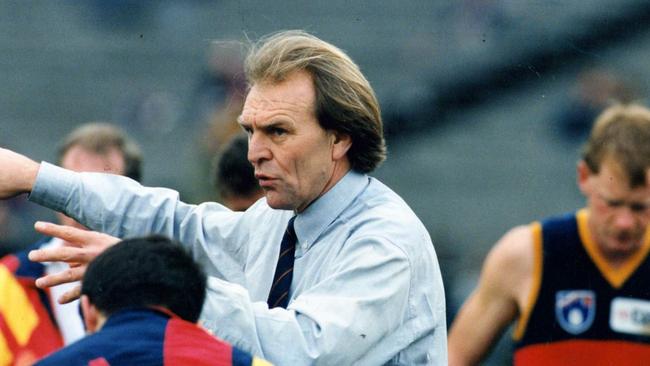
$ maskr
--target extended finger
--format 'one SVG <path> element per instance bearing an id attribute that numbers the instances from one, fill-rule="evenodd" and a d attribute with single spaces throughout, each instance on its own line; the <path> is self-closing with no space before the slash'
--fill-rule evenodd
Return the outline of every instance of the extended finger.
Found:
<path id="1" fill-rule="evenodd" d="M 56 237 L 68 242 L 75 243 L 82 243 L 86 241 L 88 235 L 87 231 L 76 228 L 69 226 L 59 225 L 42 221 L 38 221 L 34 224 L 34 228 L 39 232 L 47 236 L 51 236 Z"/>
<path id="2" fill-rule="evenodd" d="M 70 268 L 60 272 L 42 277 L 38 278 L 35 282 L 36 286 L 43 289 L 65 283 L 69 283 L 81 280 L 85 271 L 85 267 L 76 267 L 74 268 Z"/>
<path id="3" fill-rule="evenodd" d="M 61 246 L 57 248 L 45 248 L 32 250 L 28 253 L 28 257 L 31 261 L 38 262 L 53 262 L 55 261 L 79 263 L 86 263 L 92 259 L 92 257 L 88 252 L 88 251 L 82 248 Z"/>
<path id="4" fill-rule="evenodd" d="M 66 304 L 71 302 L 77 299 L 81 296 L 81 286 L 79 285 L 77 286 L 76 286 L 72 289 L 66 292 L 58 298 L 58 302 L 61 304 Z"/>

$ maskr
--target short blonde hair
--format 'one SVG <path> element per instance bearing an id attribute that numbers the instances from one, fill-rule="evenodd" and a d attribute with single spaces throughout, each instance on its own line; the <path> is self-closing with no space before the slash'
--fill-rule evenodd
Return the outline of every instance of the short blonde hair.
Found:
<path id="1" fill-rule="evenodd" d="M 591 135 L 583 148 L 582 158 L 593 173 L 598 173 L 604 160 L 610 158 L 620 165 L 628 177 L 630 188 L 646 185 L 646 173 L 650 166 L 650 109 L 637 104 L 619 104 L 608 108 L 599 115 L 592 129 Z"/>
<path id="2" fill-rule="evenodd" d="M 139 148 L 133 140 L 129 139 L 125 132 L 116 126 L 106 122 L 90 122 L 80 126 L 68 134 L 60 145 L 58 151 L 58 159 L 60 163 L 64 156 L 72 147 L 79 146 L 85 150 L 96 154 L 103 155 L 108 154 L 111 149 L 115 149 L 121 153 L 124 161 L 124 175 L 137 181 L 141 181 L 142 171 L 142 156 Z"/>
<path id="3" fill-rule="evenodd" d="M 280 82 L 293 72 L 305 70 L 312 76 L 316 93 L 315 112 L 321 128 L 349 135 L 352 141 L 352 145 L 347 155 L 354 170 L 364 173 L 372 172 L 386 157 L 386 150 L 379 104 L 372 88 L 357 66 L 342 50 L 303 31 L 294 30 L 275 33 L 263 38 L 251 48 L 245 63 L 245 73 L 250 86 L 266 82 Z"/>

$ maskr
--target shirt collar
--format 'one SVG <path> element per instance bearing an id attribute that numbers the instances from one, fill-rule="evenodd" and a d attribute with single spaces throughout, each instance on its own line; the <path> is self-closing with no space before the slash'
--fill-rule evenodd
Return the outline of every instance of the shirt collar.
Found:
<path id="1" fill-rule="evenodd" d="M 298 214 L 294 223 L 295 232 L 301 247 L 305 250 L 309 249 L 323 232 L 358 195 L 365 187 L 368 183 L 368 178 L 366 175 L 350 170 L 338 183 L 322 196 L 315 201 L 302 213 Z"/>
<path id="2" fill-rule="evenodd" d="M 168 318 L 177 318 L 170 310 L 163 311 L 163 307 L 150 307 L 130 306 L 116 311 L 107 318 L 101 329 L 111 327 L 118 324 L 127 323 L 132 323 L 134 319 L 146 319 L 150 320 L 152 316 Z"/>

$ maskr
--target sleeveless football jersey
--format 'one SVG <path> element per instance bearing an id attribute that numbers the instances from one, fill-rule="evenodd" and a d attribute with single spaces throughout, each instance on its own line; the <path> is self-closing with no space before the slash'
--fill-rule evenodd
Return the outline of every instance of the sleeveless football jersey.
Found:
<path id="1" fill-rule="evenodd" d="M 587 226 L 588 211 L 580 209 L 579 213 L 550 218 L 532 225 L 535 251 L 534 277 L 528 307 L 523 311 L 515 332 L 514 365 L 650 365 L 650 262 L 647 258 L 650 247 L 650 236 L 647 232 L 640 251 L 620 268 L 611 268 L 597 250 Z"/>

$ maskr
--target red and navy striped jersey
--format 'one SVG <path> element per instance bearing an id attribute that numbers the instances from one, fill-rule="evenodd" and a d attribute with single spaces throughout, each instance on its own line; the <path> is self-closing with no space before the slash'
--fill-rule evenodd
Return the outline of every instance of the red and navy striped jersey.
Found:
<path id="1" fill-rule="evenodd" d="M 515 331 L 515 345 L 514 364 L 519 365 L 646 365 L 650 362 L 650 261 L 647 256 L 650 249 L 650 232 L 647 233 L 639 251 L 624 265 L 617 268 L 611 267 L 596 247 L 588 227 L 588 211 L 582 209 L 577 213 L 552 218 L 533 224 L 535 255 L 533 283 L 528 306 L 522 313 Z"/>
<path id="2" fill-rule="evenodd" d="M 136 365 L 141 366 L 166 366 L 177 365 L 206 366 L 262 366 L 270 364 L 236 348 L 210 334 L 195 324 L 153 309 L 138 308 L 119 311 L 111 315 L 100 330 L 60 350 L 36 363 L 39 366 L 59 365 L 82 366 Z"/>

